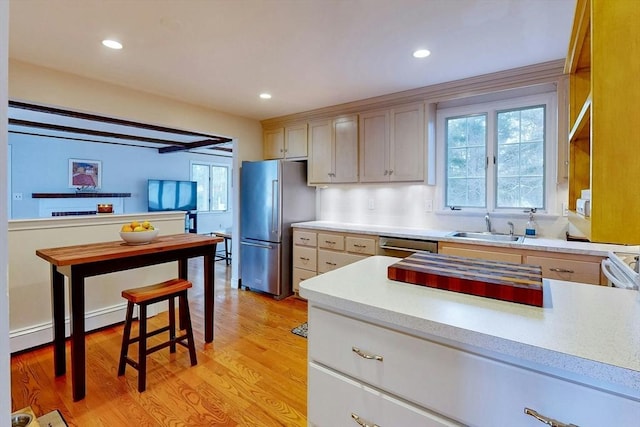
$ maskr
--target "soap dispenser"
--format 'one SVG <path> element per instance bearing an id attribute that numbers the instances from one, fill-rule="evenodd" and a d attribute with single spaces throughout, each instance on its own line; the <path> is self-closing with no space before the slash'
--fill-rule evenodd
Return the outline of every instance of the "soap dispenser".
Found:
<path id="1" fill-rule="evenodd" d="M 531 238 L 536 237 L 537 233 L 537 225 L 533 217 L 533 213 L 536 211 L 532 209 L 532 210 L 529 211 L 529 219 L 526 225 L 525 232 L 525 236 Z"/>

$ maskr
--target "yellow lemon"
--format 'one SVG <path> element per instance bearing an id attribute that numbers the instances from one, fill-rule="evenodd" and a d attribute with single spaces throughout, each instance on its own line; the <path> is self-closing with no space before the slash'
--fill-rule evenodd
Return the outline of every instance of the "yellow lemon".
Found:
<path id="1" fill-rule="evenodd" d="M 132 221 L 130 225 L 132 229 L 133 228 L 135 231 L 135 227 L 136 228 L 140 226 L 140 223 L 137 221 Z"/>
<path id="2" fill-rule="evenodd" d="M 143 223 L 141 224 L 143 228 L 148 229 L 152 226 L 151 225 L 149 221 L 143 221 Z"/>
<path id="3" fill-rule="evenodd" d="M 121 231 L 124 232 L 132 232 L 133 230 L 129 224 L 126 224 L 122 226 Z"/>
<path id="4" fill-rule="evenodd" d="M 135 232 L 147 231 L 146 230 L 146 229 L 139 225 L 132 230 Z"/>

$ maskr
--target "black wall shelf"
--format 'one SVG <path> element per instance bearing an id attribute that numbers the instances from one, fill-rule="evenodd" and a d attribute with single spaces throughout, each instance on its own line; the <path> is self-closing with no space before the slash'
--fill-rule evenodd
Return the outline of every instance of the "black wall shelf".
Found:
<path id="1" fill-rule="evenodd" d="M 102 198 L 109 197 L 118 198 L 131 197 L 131 193 L 102 193 L 82 192 L 77 193 L 32 193 L 32 198 Z"/>

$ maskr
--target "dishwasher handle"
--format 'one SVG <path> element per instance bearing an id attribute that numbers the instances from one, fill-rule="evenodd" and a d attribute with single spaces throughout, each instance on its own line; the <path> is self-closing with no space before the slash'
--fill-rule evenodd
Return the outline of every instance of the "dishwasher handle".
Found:
<path id="1" fill-rule="evenodd" d="M 427 250 L 423 250 L 410 248 L 393 246 L 385 245 L 378 246 L 382 249 L 389 250 L 395 250 L 408 252 L 417 253 L 434 253 L 434 252 Z"/>

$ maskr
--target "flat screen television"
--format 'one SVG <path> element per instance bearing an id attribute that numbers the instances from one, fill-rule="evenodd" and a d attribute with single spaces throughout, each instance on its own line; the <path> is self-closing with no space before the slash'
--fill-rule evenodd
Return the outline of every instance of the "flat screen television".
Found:
<path id="1" fill-rule="evenodd" d="M 181 211 L 195 211 L 197 208 L 197 183 L 192 181 L 164 180 L 148 179 L 148 211 L 170 211 L 174 210 Z"/>

